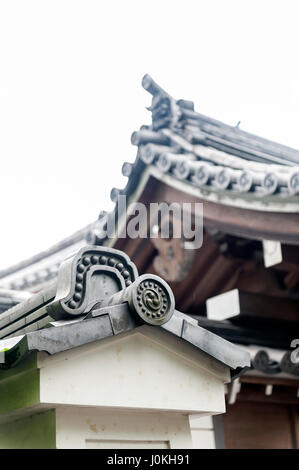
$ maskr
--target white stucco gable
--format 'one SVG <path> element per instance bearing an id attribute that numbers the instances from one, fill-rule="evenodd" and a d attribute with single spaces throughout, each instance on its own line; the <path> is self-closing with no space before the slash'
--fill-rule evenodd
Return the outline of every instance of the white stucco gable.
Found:
<path id="1" fill-rule="evenodd" d="M 84 406 L 111 407 L 119 407 L 129 409 L 165 410 L 174 412 L 199 413 L 220 413 L 225 411 L 224 390 L 224 383 L 230 380 L 229 368 L 203 353 L 191 345 L 169 333 L 151 326 L 141 326 L 135 330 L 97 342 L 95 342 L 50 356 L 43 353 L 38 353 L 38 366 L 40 370 L 40 397 L 41 403 Z"/>

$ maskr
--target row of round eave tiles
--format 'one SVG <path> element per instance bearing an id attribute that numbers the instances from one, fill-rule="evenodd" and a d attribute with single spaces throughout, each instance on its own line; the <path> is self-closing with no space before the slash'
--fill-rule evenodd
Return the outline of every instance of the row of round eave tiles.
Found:
<path id="1" fill-rule="evenodd" d="M 8 288 L 12 290 L 20 290 L 41 284 L 42 283 L 50 280 L 57 276 L 57 273 L 59 269 L 59 264 L 56 265 L 51 267 L 28 276 L 28 278 L 24 278 L 20 281 L 15 281 L 10 284 L 9 284 Z"/>
<path id="2" fill-rule="evenodd" d="M 157 149 L 150 147 L 153 143 L 149 142 L 144 144 L 138 149 L 140 159 L 147 165 L 152 164 L 164 173 L 172 173 L 178 178 L 182 180 L 189 179 L 198 186 L 208 184 L 208 180 L 212 180 L 219 189 L 227 189 L 233 181 L 228 171 L 231 168 L 226 168 L 203 161 L 201 166 L 196 170 L 189 168 L 188 159 L 175 163 L 167 156 L 167 152 L 160 152 L 159 148 Z M 290 173 L 288 181 L 283 184 L 280 183 L 277 175 L 271 171 L 264 173 L 259 183 L 254 183 L 254 172 L 251 170 L 239 170 L 241 174 L 237 177 L 238 189 L 239 192 L 250 192 L 257 184 L 262 186 L 265 190 L 265 194 L 269 195 L 279 191 L 282 187 L 286 186 L 290 195 L 295 195 L 299 193 L 299 172 Z M 114 202 L 120 190 L 113 188 Z M 199 162 L 202 160 L 190 160 L 193 162 Z M 171 152 L 171 147 L 168 151 Z"/>
<path id="3" fill-rule="evenodd" d="M 132 284 L 131 277 L 129 272 L 122 263 L 117 261 L 115 258 L 111 257 L 111 258 L 104 255 L 99 256 L 95 255 L 83 257 L 81 261 L 78 263 L 77 268 L 75 291 L 72 298 L 68 303 L 68 305 L 72 310 L 78 307 L 80 302 L 82 299 L 83 283 L 84 275 L 91 265 L 101 264 L 102 265 L 107 265 L 111 267 L 115 267 L 121 274 L 125 281 L 127 287 Z"/>

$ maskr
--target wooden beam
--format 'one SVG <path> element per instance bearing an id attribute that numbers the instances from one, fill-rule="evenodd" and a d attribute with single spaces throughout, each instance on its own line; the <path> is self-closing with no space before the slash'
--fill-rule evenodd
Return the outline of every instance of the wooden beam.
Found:
<path id="1" fill-rule="evenodd" d="M 296 338 L 299 333 L 299 327 L 293 323 L 287 322 L 282 322 L 278 325 L 272 323 L 271 321 L 267 327 L 254 324 L 254 322 L 249 322 L 243 325 L 239 324 L 232 324 L 231 321 L 223 321 L 211 320 L 199 315 L 190 315 L 197 320 L 199 325 L 216 334 L 232 342 L 247 345 L 254 345 L 285 350 L 289 350 L 292 339 Z"/>
<path id="2" fill-rule="evenodd" d="M 279 320 L 291 322 L 298 322 L 299 318 L 299 300 L 295 300 L 285 297 L 277 297 L 241 291 L 236 289 L 227 292 L 211 298 L 207 300 L 207 317 L 213 320 L 224 320 L 229 318 L 234 321 L 248 317 L 256 319 L 269 320 Z"/>
<path id="3" fill-rule="evenodd" d="M 141 199 L 148 199 L 149 202 L 158 202 L 165 201 L 169 203 L 176 202 L 180 203 L 187 202 L 202 202 L 204 205 L 203 211 L 204 215 L 204 227 L 217 228 L 225 233 L 262 241 L 263 240 L 276 240 L 282 243 L 299 245 L 299 213 L 276 212 L 245 209 L 219 203 L 209 202 L 167 185 L 153 177 L 151 177 L 148 182 Z"/>
<path id="4" fill-rule="evenodd" d="M 279 270 L 295 272 L 299 275 L 299 246 L 291 245 L 282 245 L 281 247 L 282 261 L 274 266 L 275 269 L 279 269 Z"/>
<path id="5" fill-rule="evenodd" d="M 277 385 L 291 387 L 298 387 L 299 385 L 299 378 L 294 377 L 294 379 L 282 378 L 275 376 L 271 377 L 271 376 L 264 377 L 266 376 L 261 376 L 245 375 L 247 374 L 240 376 L 240 382 L 244 383 L 255 384 L 259 384 L 266 385 L 268 384 L 273 385 Z"/>
<path id="6" fill-rule="evenodd" d="M 237 402 L 257 402 L 271 404 L 290 404 L 298 405 L 299 401 L 297 394 L 297 387 L 295 386 L 291 387 L 281 386 L 278 385 L 273 387 L 273 393 L 269 396 L 265 395 L 265 388 L 261 384 L 259 388 L 256 384 L 246 384 L 244 383 L 241 388 L 241 392 L 239 393 L 237 398 Z"/>

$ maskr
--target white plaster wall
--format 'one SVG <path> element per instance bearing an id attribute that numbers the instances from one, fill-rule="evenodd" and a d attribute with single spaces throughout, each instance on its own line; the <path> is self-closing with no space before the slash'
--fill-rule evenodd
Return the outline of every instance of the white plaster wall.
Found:
<path id="1" fill-rule="evenodd" d="M 228 373 L 226 368 L 199 351 L 166 332 L 157 340 L 157 333 L 154 339 L 137 331 L 129 334 L 90 344 L 51 356 L 39 355 L 40 377 L 40 395 L 42 403 L 128 408 L 157 410 L 185 411 L 189 414 L 202 412 L 217 413 L 225 411 L 224 390 L 224 383 Z"/>
<path id="2" fill-rule="evenodd" d="M 198 449 L 216 449 L 215 438 L 215 433 L 214 429 L 213 420 L 211 416 L 202 417 L 198 416 L 192 416 L 192 414 L 189 418 L 191 433 L 192 438 L 193 448 Z"/>
<path id="3" fill-rule="evenodd" d="M 151 412 L 118 412 L 111 410 L 102 411 L 94 408 L 68 406 L 70 407 L 58 407 L 56 411 L 56 423 L 57 435 L 56 442 L 57 448 L 70 448 L 74 449 L 93 448 L 110 448 L 114 449 L 127 448 L 175 448 L 179 449 L 188 448 L 192 448 L 192 442 L 189 424 L 188 415 Z"/>

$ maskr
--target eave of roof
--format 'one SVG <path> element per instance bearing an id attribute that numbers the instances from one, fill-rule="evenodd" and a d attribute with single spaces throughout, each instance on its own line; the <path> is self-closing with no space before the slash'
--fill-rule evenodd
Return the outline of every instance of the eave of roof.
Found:
<path id="1" fill-rule="evenodd" d="M 5 362 L 0 367 L 5 369 L 14 366 L 32 351 L 44 351 L 52 355 L 70 349 L 138 328 L 140 325 L 131 314 L 128 305 L 123 305 L 120 309 L 112 309 L 108 312 L 97 315 L 97 311 L 93 312 L 92 318 L 82 318 L 77 321 L 57 321 L 48 327 L 33 331 L 17 337 L 0 340 L 0 350 L 4 352 Z M 156 329 L 161 328 L 171 334 L 191 344 L 231 369 L 233 377 L 237 376 L 242 370 L 250 366 L 250 357 L 248 353 L 235 345 L 199 326 L 190 318 L 176 311 L 171 320 L 160 327 L 153 326 L 149 328 Z"/>
<path id="2" fill-rule="evenodd" d="M 65 260 L 60 267 L 57 282 L 6 312 L 0 318 L 0 360 L 4 359 L 1 368 L 11 367 L 31 351 L 44 351 L 53 354 L 111 336 L 133 330 L 144 324 L 154 328 L 154 333 L 161 328 L 194 346 L 230 368 L 235 375 L 250 364 L 248 353 L 211 332 L 199 326 L 195 320 L 176 310 L 174 297 L 171 288 L 164 280 L 153 274 L 139 276 L 136 266 L 124 252 L 111 248 L 95 246 L 86 246 L 72 257 Z"/>
<path id="3" fill-rule="evenodd" d="M 299 151 L 294 149 L 247 132 L 239 128 L 239 126 L 234 127 L 199 113 L 194 110 L 194 102 L 185 100 L 175 100 L 164 90 L 147 74 L 143 78 L 142 85 L 153 97 L 152 106 L 148 109 L 152 112 L 153 120 L 153 129 L 157 131 L 162 128 L 170 126 L 181 129 L 187 126 L 193 127 L 198 130 L 195 134 L 191 134 L 190 138 L 200 141 L 211 140 L 212 144 L 211 146 L 217 148 L 217 144 L 220 140 L 222 145 L 228 146 L 231 149 L 229 153 L 234 154 L 233 150 L 236 149 L 237 154 L 241 153 L 244 158 L 249 153 L 248 159 L 263 160 L 267 163 L 280 163 L 285 165 L 292 164 L 299 164 Z"/>
<path id="4" fill-rule="evenodd" d="M 152 105 L 149 109 L 152 113 L 152 125 L 143 127 L 132 135 L 132 144 L 139 146 L 134 164 L 125 162 L 122 169 L 124 175 L 128 177 L 127 186 L 122 190 L 112 188 L 111 197 L 116 203 L 118 194 L 124 194 L 133 199 L 137 199 L 151 175 L 168 185 L 202 200 L 228 206 L 264 212 L 275 212 L 283 214 L 299 213 L 299 151 L 251 134 L 196 112 L 191 101 L 173 99 L 147 75 L 142 80 L 143 87 L 153 95 Z M 61 261 L 85 243 L 112 245 L 111 240 L 99 237 L 102 225 L 107 217 L 113 216 L 117 209 L 117 203 L 115 209 L 110 215 L 102 211 L 100 220 L 77 232 L 49 249 L 27 260 L 0 272 L 0 282 L 2 286 L 17 289 L 38 290 L 56 277 Z"/>
<path id="5" fill-rule="evenodd" d="M 275 210 L 276 201 L 283 211 L 298 211 L 299 175 L 299 151 L 275 143 L 224 124 L 195 112 L 192 103 L 174 99 L 157 85 L 147 74 L 143 80 L 143 85 L 153 96 L 152 106 L 148 109 L 152 112 L 152 125 L 142 127 L 132 134 L 132 144 L 137 145 L 138 149 L 136 161 L 131 167 L 126 163 L 123 168 L 123 173 L 130 178 L 134 178 L 134 172 L 142 171 L 141 161 L 147 166 L 154 166 L 163 174 L 171 175 L 179 181 L 184 181 L 189 185 L 218 195 L 224 192 L 224 203 L 249 207 L 252 202 L 258 207 L 259 202 L 268 204 L 268 210 Z M 112 192 L 112 199 L 118 195 L 115 188 Z"/>

